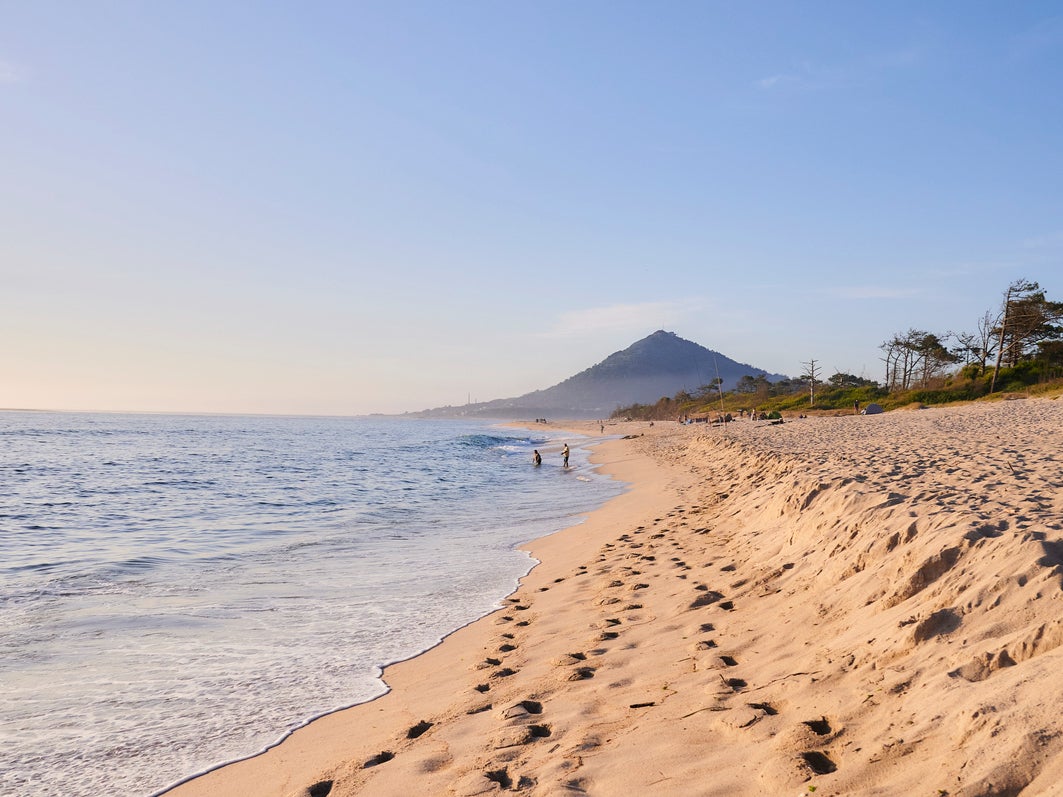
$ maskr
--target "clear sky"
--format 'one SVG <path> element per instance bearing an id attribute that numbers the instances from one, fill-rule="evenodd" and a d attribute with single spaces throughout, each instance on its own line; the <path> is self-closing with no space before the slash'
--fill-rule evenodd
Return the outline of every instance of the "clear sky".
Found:
<path id="1" fill-rule="evenodd" d="M 1063 297 L 1063 7 L 1053 2 L 464 2 L 0 1 L 0 406 L 69 409 L 350 414 L 401 411 L 512 396 L 548 387 L 661 328 L 771 372 L 797 375 L 812 357 L 825 369 L 881 378 L 880 342 L 912 326 L 936 332 L 971 330 L 1017 277 L 1039 281 L 1053 300 Z"/>

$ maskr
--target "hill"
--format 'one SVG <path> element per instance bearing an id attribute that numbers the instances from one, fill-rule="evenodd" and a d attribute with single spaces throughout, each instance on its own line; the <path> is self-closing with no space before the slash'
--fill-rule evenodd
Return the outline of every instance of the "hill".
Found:
<path id="1" fill-rule="evenodd" d="M 593 418 L 608 416 L 617 407 L 640 403 L 652 403 L 665 396 L 671 397 L 680 391 L 695 391 L 720 376 L 724 390 L 733 389 L 740 377 L 766 375 L 770 381 L 785 378 L 734 360 L 667 331 L 660 330 L 553 386 L 513 398 L 428 410 L 415 415 L 431 417 L 470 416 L 474 417 L 517 418 L 542 417 Z"/>

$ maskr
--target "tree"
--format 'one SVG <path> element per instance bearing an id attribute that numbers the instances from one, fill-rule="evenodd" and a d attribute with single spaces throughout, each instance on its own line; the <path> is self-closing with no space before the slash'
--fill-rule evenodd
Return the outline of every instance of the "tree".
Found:
<path id="1" fill-rule="evenodd" d="M 1003 364 L 1012 368 L 1025 360 L 1031 359 L 1040 344 L 1060 339 L 1063 335 L 1063 302 L 1049 302 L 1037 282 L 1020 279 L 1012 283 L 1006 290 L 1001 311 L 995 364 L 990 389 L 994 391 L 999 370 Z"/>
<path id="2" fill-rule="evenodd" d="M 815 405 L 815 389 L 816 385 L 819 380 L 820 370 L 816 361 L 813 358 L 809 361 L 801 364 L 805 366 L 805 371 L 800 378 L 809 384 L 810 405 Z"/>
<path id="3" fill-rule="evenodd" d="M 798 379 L 785 378 L 773 383 L 767 383 L 766 377 L 763 381 L 769 385 L 768 395 L 777 396 L 789 395 L 803 389 L 804 386 L 802 380 Z"/>
<path id="4" fill-rule="evenodd" d="M 908 390 L 918 386 L 924 388 L 928 387 L 933 379 L 942 375 L 946 367 L 959 361 L 959 356 L 948 350 L 938 335 L 927 331 L 911 328 L 906 332 L 897 334 L 879 346 L 885 353 L 884 359 L 886 363 L 886 386 L 890 391 Z"/>
<path id="5" fill-rule="evenodd" d="M 735 388 L 736 392 L 744 394 L 751 394 L 757 392 L 757 378 L 747 374 L 739 378 Z"/>
<path id="6" fill-rule="evenodd" d="M 843 389 L 856 388 L 875 385 L 875 381 L 845 373 L 839 372 L 828 378 L 828 384 L 837 389 Z"/>
<path id="7" fill-rule="evenodd" d="M 885 354 L 884 359 L 886 363 L 886 387 L 892 391 L 911 389 L 913 382 L 913 376 L 920 364 L 919 350 L 920 342 L 931 333 L 911 328 L 907 332 L 894 334 L 894 336 L 880 345 Z"/>
<path id="8" fill-rule="evenodd" d="M 994 315 L 991 311 L 987 310 L 979 320 L 977 327 L 978 344 L 980 349 L 978 356 L 978 361 L 982 369 L 984 370 L 989 359 L 994 355 L 995 351 L 993 340 L 994 336 L 994 332 L 999 322 L 999 317 Z"/>

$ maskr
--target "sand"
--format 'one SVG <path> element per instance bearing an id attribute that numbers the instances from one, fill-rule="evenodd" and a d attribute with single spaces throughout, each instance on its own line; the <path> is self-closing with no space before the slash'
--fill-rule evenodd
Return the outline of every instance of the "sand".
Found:
<path id="1" fill-rule="evenodd" d="M 392 692 L 377 701 L 319 719 L 267 754 L 215 771 L 175 789 L 171 795 L 269 796 L 556 794 L 631 795 L 1027 795 L 1060 793 L 1063 771 L 1063 510 L 1063 400 L 1029 399 L 870 416 L 795 419 L 782 424 L 740 421 L 720 427 L 639 424 L 605 429 L 642 436 L 603 442 L 594 459 L 632 487 L 577 526 L 528 546 L 541 561 L 500 610 L 452 635 L 435 649 L 385 672 Z"/>

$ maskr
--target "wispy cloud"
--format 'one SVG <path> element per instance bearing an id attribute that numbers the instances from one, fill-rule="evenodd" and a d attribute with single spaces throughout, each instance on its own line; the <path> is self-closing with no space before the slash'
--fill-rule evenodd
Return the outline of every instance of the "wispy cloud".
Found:
<path id="1" fill-rule="evenodd" d="M 787 70 L 754 80 L 754 86 L 764 92 L 795 91 L 813 91 L 832 87 L 845 81 L 851 69 L 827 66 L 808 60 L 803 60 L 792 64 Z"/>
<path id="2" fill-rule="evenodd" d="M 799 76 L 792 74 L 775 74 L 755 81 L 755 86 L 763 90 L 769 90 L 791 86 L 795 87 L 801 84 L 802 80 Z"/>
<path id="3" fill-rule="evenodd" d="M 869 286 L 839 286 L 828 289 L 828 293 L 838 298 L 853 300 L 908 299 L 918 294 L 917 289 L 867 285 Z"/>
<path id="4" fill-rule="evenodd" d="M 14 84 L 22 82 L 25 76 L 25 71 L 9 61 L 0 60 L 0 85 L 5 84 Z"/>
<path id="5" fill-rule="evenodd" d="M 760 91 L 811 91 L 842 88 L 853 85 L 858 85 L 883 73 L 913 68 L 919 65 L 923 59 L 922 51 L 917 46 L 885 52 L 872 53 L 853 61 L 830 65 L 819 64 L 806 60 L 795 64 L 789 69 L 757 79 L 752 85 Z"/>
<path id="6" fill-rule="evenodd" d="M 1054 249 L 1063 246 L 1063 231 L 1057 231 L 1028 238 L 1022 241 L 1022 247 L 1026 249 L 1032 249 L 1036 250 L 1047 249 Z"/>
<path id="7" fill-rule="evenodd" d="M 702 300 L 694 298 L 674 301 L 664 301 L 633 304 L 619 304 L 567 312 L 560 316 L 551 329 L 543 333 L 544 336 L 557 338 L 582 336 L 602 332 L 640 332 L 653 329 L 674 327 L 679 321 L 702 308 Z"/>
<path id="8" fill-rule="evenodd" d="M 758 89 L 764 91 L 805 91 L 821 88 L 829 82 L 826 71 L 810 62 L 805 61 L 784 72 L 773 74 L 754 81 L 754 86 Z"/>

